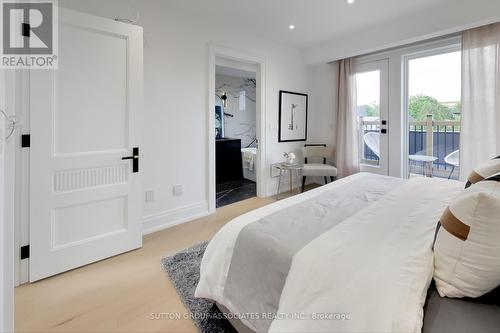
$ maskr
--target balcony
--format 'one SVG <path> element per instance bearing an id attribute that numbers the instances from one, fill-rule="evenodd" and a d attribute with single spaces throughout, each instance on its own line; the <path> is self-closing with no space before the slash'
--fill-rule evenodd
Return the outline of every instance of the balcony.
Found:
<path id="1" fill-rule="evenodd" d="M 447 178 L 451 175 L 451 179 L 458 179 L 459 168 L 455 167 L 445 162 L 445 157 L 449 154 L 459 149 L 460 141 L 460 121 L 435 121 L 430 114 L 425 121 L 409 121 L 409 146 L 408 155 L 418 155 L 433 156 L 437 158 L 432 164 L 432 176 L 436 177 Z M 372 120 L 360 117 L 360 135 L 362 163 L 373 165 L 377 165 L 379 161 L 378 154 L 370 149 L 363 139 L 365 134 L 371 132 L 379 132 L 380 126 L 379 120 Z M 424 167 L 422 163 L 409 160 L 409 170 L 410 176 L 424 174 Z"/>

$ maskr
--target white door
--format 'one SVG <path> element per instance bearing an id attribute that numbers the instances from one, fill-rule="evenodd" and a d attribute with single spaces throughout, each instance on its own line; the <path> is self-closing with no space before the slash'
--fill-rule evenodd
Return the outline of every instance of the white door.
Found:
<path id="1" fill-rule="evenodd" d="M 32 70 L 30 74 L 30 115 L 31 133 L 30 168 L 30 280 L 34 281 L 140 247 L 142 243 L 141 221 L 142 213 L 142 187 L 139 154 L 134 148 L 140 148 L 139 129 L 141 125 L 142 101 L 142 62 L 143 36 L 141 27 L 61 9 L 59 13 L 59 68 L 55 70 Z M 121 159 L 135 155 L 130 159 Z"/>
<path id="2" fill-rule="evenodd" d="M 388 102 L 388 59 L 360 63 L 356 64 L 357 101 L 357 105 L 359 120 L 359 143 L 360 165 L 361 171 L 388 175 L 389 155 L 388 157 L 389 145 L 389 127 L 390 125 L 388 117 L 389 113 Z"/>

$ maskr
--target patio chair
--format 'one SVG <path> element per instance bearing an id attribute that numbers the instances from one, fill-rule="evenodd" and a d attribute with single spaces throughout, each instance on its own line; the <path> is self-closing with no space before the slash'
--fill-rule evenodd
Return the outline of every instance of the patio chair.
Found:
<path id="1" fill-rule="evenodd" d="M 369 132 L 365 134 L 364 135 L 364 141 L 370 150 L 380 159 L 380 133 L 378 132 Z"/>
<path id="2" fill-rule="evenodd" d="M 449 175 L 448 179 L 450 179 L 456 167 L 459 167 L 460 163 L 460 151 L 458 150 L 455 151 L 447 155 L 444 159 L 445 163 L 451 165 L 452 167 L 452 169 Z"/>

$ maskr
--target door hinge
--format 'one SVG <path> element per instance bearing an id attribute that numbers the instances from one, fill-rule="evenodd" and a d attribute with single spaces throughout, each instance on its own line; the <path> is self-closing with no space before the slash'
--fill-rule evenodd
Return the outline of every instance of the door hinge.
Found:
<path id="1" fill-rule="evenodd" d="M 22 23 L 22 36 L 26 37 L 30 37 L 31 33 L 31 29 L 30 24 L 26 23 Z"/>
<path id="2" fill-rule="evenodd" d="M 24 148 L 29 148 L 30 146 L 30 134 L 24 134 L 22 135 L 21 136 L 21 147 Z"/>
<path id="3" fill-rule="evenodd" d="M 30 256 L 30 247 L 29 245 L 25 245 L 20 248 L 20 258 L 21 260 L 28 259 Z"/>

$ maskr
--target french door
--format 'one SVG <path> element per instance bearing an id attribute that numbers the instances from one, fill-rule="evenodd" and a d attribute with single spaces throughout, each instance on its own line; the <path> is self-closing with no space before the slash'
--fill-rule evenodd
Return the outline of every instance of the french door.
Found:
<path id="1" fill-rule="evenodd" d="M 141 115 L 142 109 L 142 28 L 132 25 L 61 9 L 59 13 L 59 68 L 54 70 L 31 70 L 30 75 L 30 119 L 31 133 L 30 168 L 30 281 L 34 281 L 142 246 L 141 218 L 142 214 L 142 186 L 139 159 Z"/>
<path id="2" fill-rule="evenodd" d="M 389 108 L 388 93 L 389 89 L 388 74 L 388 59 L 373 61 L 356 63 L 356 70 L 357 98 L 357 105 L 359 133 L 359 150 L 360 169 L 364 172 L 370 172 L 379 174 L 388 175 L 389 158 L 388 154 L 389 150 Z"/>

